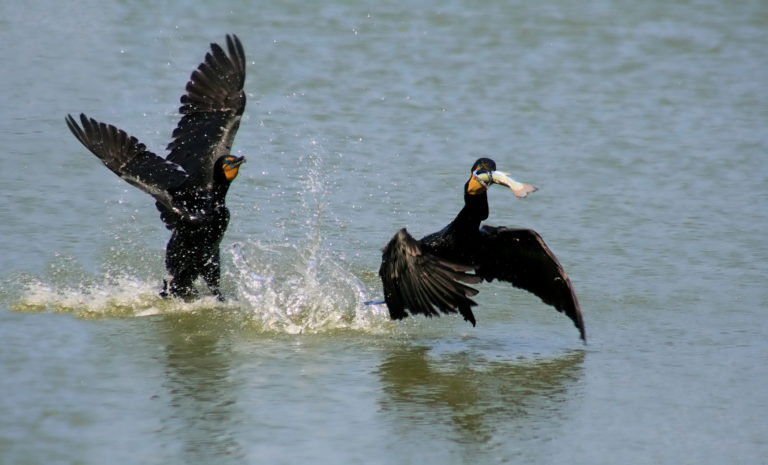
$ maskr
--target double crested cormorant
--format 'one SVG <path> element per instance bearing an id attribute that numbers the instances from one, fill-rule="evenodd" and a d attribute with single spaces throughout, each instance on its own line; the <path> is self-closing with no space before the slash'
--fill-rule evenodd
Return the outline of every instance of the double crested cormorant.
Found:
<path id="1" fill-rule="evenodd" d="M 153 196 L 162 220 L 172 233 L 166 249 L 166 268 L 171 277 L 170 283 L 165 282 L 162 296 L 171 295 L 187 299 L 197 295 L 193 283 L 201 274 L 211 291 L 219 300 L 223 300 L 220 288 L 220 255 L 219 246 L 229 222 L 229 212 L 225 204 L 225 198 L 230 184 L 235 178 L 245 158 L 231 155 L 231 147 L 246 104 L 246 97 L 243 90 L 245 77 L 245 60 L 243 47 L 236 35 L 226 35 L 227 53 L 216 43 L 211 44 L 211 50 L 193 73 L 180 100 L 182 117 L 172 134 L 172 141 L 167 145 L 168 156 L 163 158 L 147 150 L 144 144 L 114 126 L 80 115 L 81 127 L 70 114 L 66 119 L 67 125 L 78 140 L 104 163 L 109 169 L 128 182 Z"/>
<path id="2" fill-rule="evenodd" d="M 453 221 L 440 231 L 416 240 L 404 228 L 399 230 L 383 250 L 380 272 L 387 306 L 392 319 L 402 319 L 408 316 L 407 309 L 413 314 L 440 315 L 436 308 L 444 313 L 459 313 L 474 326 L 476 322 L 471 307 L 477 305 L 471 298 L 479 292 L 468 285 L 495 279 L 509 282 L 536 295 L 545 303 L 551 305 L 571 318 L 578 329 L 582 340 L 586 340 L 584 324 L 577 299 L 569 279 L 553 253 L 534 230 L 479 225 L 489 214 L 487 190 L 494 182 L 511 188 L 517 197 L 524 197 L 537 188 L 511 180 L 505 173 L 497 171 L 495 161 L 481 157 L 472 166 L 470 178 L 464 186 L 465 205 Z"/>

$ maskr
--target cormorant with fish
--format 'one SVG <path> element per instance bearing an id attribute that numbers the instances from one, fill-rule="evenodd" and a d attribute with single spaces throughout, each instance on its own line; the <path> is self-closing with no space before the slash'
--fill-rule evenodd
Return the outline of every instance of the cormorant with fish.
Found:
<path id="1" fill-rule="evenodd" d="M 582 340 L 586 341 L 585 327 L 579 305 L 569 278 L 553 253 L 535 230 L 480 225 L 489 215 L 487 190 L 493 183 L 508 186 L 520 199 L 537 188 L 515 181 L 505 173 L 496 170 L 496 163 L 488 158 L 480 158 L 472 166 L 470 178 L 464 186 L 464 206 L 453 221 L 440 231 L 416 240 L 404 228 L 398 231 L 382 251 L 382 263 L 379 271 L 385 295 L 384 299 L 392 319 L 404 319 L 409 313 L 439 316 L 438 310 L 444 313 L 459 313 L 474 326 L 476 322 L 471 307 L 478 305 L 470 298 L 479 292 L 468 285 L 498 279 L 535 294 L 545 303 L 566 314 L 578 329 Z"/>
<path id="2" fill-rule="evenodd" d="M 169 155 L 163 158 L 147 150 L 145 145 L 122 130 L 80 114 L 80 126 L 70 114 L 66 118 L 66 123 L 76 138 L 118 176 L 154 197 L 162 220 L 172 233 L 166 248 L 165 264 L 171 280 L 164 282 L 163 297 L 170 295 L 187 299 L 196 297 L 195 280 L 201 275 L 212 294 L 223 301 L 220 286 L 220 243 L 228 225 L 230 215 L 225 203 L 228 188 L 237 175 L 245 157 L 232 155 L 231 149 L 246 103 L 244 89 L 245 73 L 245 57 L 243 47 L 236 35 L 226 35 L 226 50 L 213 42 L 204 60 L 192 74 L 180 101 L 182 105 L 179 110 L 182 116 L 167 147 Z"/>

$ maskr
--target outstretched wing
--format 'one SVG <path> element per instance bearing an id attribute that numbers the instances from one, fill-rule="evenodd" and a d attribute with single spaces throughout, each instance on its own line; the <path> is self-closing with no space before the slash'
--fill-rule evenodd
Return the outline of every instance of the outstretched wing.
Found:
<path id="1" fill-rule="evenodd" d="M 473 267 L 454 264 L 422 251 L 420 244 L 403 228 L 395 235 L 383 250 L 381 267 L 379 273 L 382 280 L 386 304 L 392 319 L 402 319 L 408 316 L 405 310 L 409 309 L 412 314 L 423 314 L 431 317 L 439 314 L 435 307 L 444 313 L 460 313 L 465 319 L 475 325 L 475 319 L 470 307 L 477 305 L 470 297 L 476 295 L 478 291 L 460 282 L 475 283 L 482 281 L 479 277 L 465 273 Z"/>
<path id="2" fill-rule="evenodd" d="M 144 144 L 140 143 L 135 137 L 128 136 L 126 132 L 108 124 L 98 122 L 81 113 L 80 118 L 81 128 L 71 115 L 67 115 L 66 122 L 70 130 L 79 141 L 94 154 L 112 171 L 129 183 L 150 194 L 161 204 L 170 210 L 183 214 L 173 202 L 170 191 L 177 188 L 187 180 L 188 176 L 182 167 L 177 164 L 162 158 L 147 150 Z"/>
<path id="3" fill-rule="evenodd" d="M 530 229 L 518 229 L 488 226 L 481 226 L 482 250 L 489 251 L 477 257 L 476 274 L 489 281 L 496 279 L 509 282 L 516 287 L 529 291 L 540 298 L 545 303 L 554 307 L 560 312 L 564 312 L 574 323 L 579 330 L 582 339 L 586 340 L 584 324 L 578 301 L 569 278 L 553 253 L 536 232 Z"/>
<path id="4" fill-rule="evenodd" d="M 195 184 L 201 186 L 210 185 L 213 180 L 213 167 L 219 157 L 229 154 L 246 104 L 246 97 L 243 89 L 245 78 L 245 58 L 242 44 L 236 36 L 226 35 L 227 54 L 218 44 L 211 44 L 211 52 L 207 53 L 204 60 L 192 74 L 186 88 L 186 94 L 180 98 L 182 105 L 179 110 L 182 117 L 172 135 L 172 140 L 166 149 L 170 151 L 167 159 L 182 166 L 189 174 Z"/>

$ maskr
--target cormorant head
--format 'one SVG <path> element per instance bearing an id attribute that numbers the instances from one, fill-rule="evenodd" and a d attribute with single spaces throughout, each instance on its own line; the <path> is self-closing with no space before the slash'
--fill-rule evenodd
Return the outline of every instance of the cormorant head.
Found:
<path id="1" fill-rule="evenodd" d="M 496 165 L 495 161 L 489 158 L 480 158 L 476 161 L 475 161 L 470 172 L 474 172 L 479 170 L 490 171 L 496 171 Z"/>
<path id="2" fill-rule="evenodd" d="M 246 161 L 244 156 L 239 157 L 232 155 L 224 155 L 217 160 L 214 169 L 214 176 L 222 176 L 228 183 L 234 180 L 238 174 L 240 165 Z"/>
<path id="3" fill-rule="evenodd" d="M 470 180 L 466 183 L 466 193 L 470 195 L 478 195 L 486 192 L 490 185 L 494 183 L 504 185 L 510 188 L 516 197 L 521 198 L 525 197 L 529 193 L 536 191 L 536 187 L 518 182 L 509 177 L 509 174 L 500 171 L 496 171 L 496 165 L 495 161 L 489 158 L 481 158 L 474 162 L 472 167 Z"/>
<path id="4" fill-rule="evenodd" d="M 467 184 L 466 192 L 470 195 L 478 195 L 486 192 L 492 182 L 490 176 L 484 176 L 485 173 L 493 173 L 496 169 L 496 165 L 495 161 L 489 158 L 480 158 L 472 165 L 470 181 Z"/>

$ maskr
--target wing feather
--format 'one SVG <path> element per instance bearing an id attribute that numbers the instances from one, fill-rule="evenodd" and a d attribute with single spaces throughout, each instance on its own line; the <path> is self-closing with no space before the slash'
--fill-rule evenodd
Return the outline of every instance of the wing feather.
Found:
<path id="1" fill-rule="evenodd" d="M 579 304 L 572 285 L 566 273 L 554 254 L 544 242 L 538 233 L 530 229 L 518 229 L 501 227 L 483 226 L 480 230 L 483 243 L 480 249 L 494 252 L 480 255 L 475 273 L 488 281 L 495 279 L 509 282 L 516 287 L 526 290 L 537 296 L 545 303 L 554 307 L 560 312 L 564 312 L 579 330 L 582 339 L 586 340 L 585 328 Z"/>
<path id="2" fill-rule="evenodd" d="M 172 135 L 172 139 L 167 148 L 170 152 L 167 159 L 184 167 L 196 184 L 202 186 L 211 184 L 213 179 L 213 166 L 219 157 L 229 154 L 246 104 L 246 97 L 243 90 L 245 78 L 245 54 L 240 40 L 234 35 L 226 35 L 227 53 L 217 44 L 211 44 L 211 51 L 205 55 L 205 59 L 192 74 L 186 86 L 186 93 L 179 99 L 182 104 L 178 111 L 183 115 Z"/>
<path id="3" fill-rule="evenodd" d="M 465 319 L 475 324 L 474 316 L 471 311 L 471 307 L 477 304 L 468 297 L 476 295 L 478 291 L 464 284 L 479 282 L 481 278 L 467 273 L 473 268 L 449 262 L 422 251 L 420 244 L 404 229 L 400 229 L 383 250 L 381 266 L 379 272 L 383 285 L 386 303 L 392 319 L 401 319 L 408 316 L 407 309 L 412 314 L 422 314 L 428 316 L 439 316 L 440 312 L 447 313 L 461 313 Z"/>
<path id="4" fill-rule="evenodd" d="M 183 215 L 187 214 L 173 202 L 170 192 L 180 186 L 188 179 L 188 175 L 182 167 L 147 150 L 145 145 L 141 143 L 134 137 L 128 136 L 126 132 L 113 126 L 89 118 L 84 114 L 80 114 L 80 126 L 70 114 L 64 119 L 74 136 L 112 171 L 129 183 L 150 194 L 161 204 L 170 210 Z"/>

